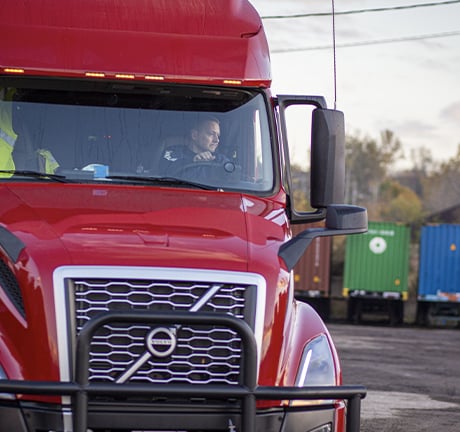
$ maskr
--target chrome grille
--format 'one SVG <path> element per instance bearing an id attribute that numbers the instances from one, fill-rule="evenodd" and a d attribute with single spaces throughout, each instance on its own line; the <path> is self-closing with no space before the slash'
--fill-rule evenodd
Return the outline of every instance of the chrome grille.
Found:
<path id="1" fill-rule="evenodd" d="M 200 312 L 228 313 L 245 320 L 252 326 L 253 319 L 255 286 L 242 284 L 227 284 L 198 281 L 194 282 L 134 279 L 122 280 L 74 278 L 67 280 L 73 294 L 73 301 L 75 308 L 75 327 L 77 335 L 86 322 L 101 312 L 127 310 L 176 311 L 188 311 L 195 307 L 212 288 L 216 293 L 199 307 Z M 237 384 L 240 375 L 241 341 L 238 335 L 230 329 L 209 326 L 183 325 L 174 327 L 177 343 L 173 353 L 164 358 L 151 355 L 137 367 L 135 371 L 128 379 L 132 382 L 159 383 L 220 383 Z M 147 352 L 146 337 L 153 328 L 149 325 L 113 323 L 102 328 L 95 334 L 90 349 L 90 380 L 116 382 Z"/>

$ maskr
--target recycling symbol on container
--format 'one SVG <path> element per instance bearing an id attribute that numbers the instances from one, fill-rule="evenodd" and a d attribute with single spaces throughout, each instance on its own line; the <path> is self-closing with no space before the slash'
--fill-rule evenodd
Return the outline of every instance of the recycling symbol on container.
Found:
<path id="1" fill-rule="evenodd" d="M 372 252 L 376 254 L 381 254 L 386 250 L 387 246 L 387 242 L 381 237 L 375 237 L 369 242 L 369 247 Z"/>

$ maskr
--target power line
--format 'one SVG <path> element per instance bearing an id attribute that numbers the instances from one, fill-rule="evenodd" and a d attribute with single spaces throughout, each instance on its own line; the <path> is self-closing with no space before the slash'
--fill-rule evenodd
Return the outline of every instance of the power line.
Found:
<path id="1" fill-rule="evenodd" d="M 453 4 L 460 3 L 460 0 L 448 0 L 444 1 L 428 3 L 406 5 L 402 6 L 386 7 L 365 9 L 344 11 L 335 12 L 335 15 L 346 15 L 362 13 L 373 12 L 379 12 L 390 11 L 428 7 Z M 277 19 L 297 18 L 312 17 L 331 16 L 333 12 L 322 12 L 318 13 L 306 13 L 302 14 L 282 15 L 264 16 L 260 17 L 264 20 Z"/>
<path id="2" fill-rule="evenodd" d="M 460 31 L 450 31 L 452 32 L 447 32 L 405 37 L 377 40 L 357 42 L 344 43 L 335 45 L 338 48 L 343 48 L 364 46 L 368 45 L 387 44 L 392 43 L 413 41 L 445 37 L 460 36 Z M 269 52 L 273 53 L 284 53 L 293 52 L 308 51 L 319 50 L 332 49 L 332 45 L 323 45 L 321 46 L 302 47 L 296 48 L 278 49 L 274 49 Z"/>

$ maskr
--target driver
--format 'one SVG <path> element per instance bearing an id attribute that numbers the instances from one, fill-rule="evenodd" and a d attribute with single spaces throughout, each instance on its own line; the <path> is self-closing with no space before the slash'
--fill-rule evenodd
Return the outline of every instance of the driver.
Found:
<path id="1" fill-rule="evenodd" d="M 160 163 L 160 169 L 162 173 L 170 175 L 179 174 L 186 168 L 193 168 L 193 164 L 197 163 L 197 175 L 200 168 L 207 162 L 213 162 L 219 164 L 224 164 L 228 159 L 223 154 L 216 152 L 219 144 L 220 134 L 220 124 L 217 118 L 209 116 L 205 116 L 200 118 L 198 122 L 191 129 L 185 144 L 168 147 L 163 154 Z"/>

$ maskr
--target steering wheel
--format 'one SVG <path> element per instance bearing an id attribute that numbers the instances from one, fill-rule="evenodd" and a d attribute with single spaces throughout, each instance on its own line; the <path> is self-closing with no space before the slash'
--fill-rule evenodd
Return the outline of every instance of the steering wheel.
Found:
<path id="1" fill-rule="evenodd" d="M 190 163 L 183 166 L 180 171 L 180 174 L 186 177 L 190 178 L 194 178 L 202 180 L 222 180 L 229 175 L 235 172 L 236 168 L 235 164 L 230 161 L 219 162 L 211 161 L 198 161 L 196 162 Z"/>

